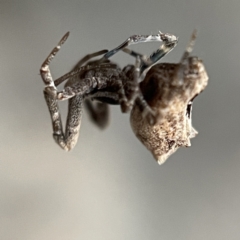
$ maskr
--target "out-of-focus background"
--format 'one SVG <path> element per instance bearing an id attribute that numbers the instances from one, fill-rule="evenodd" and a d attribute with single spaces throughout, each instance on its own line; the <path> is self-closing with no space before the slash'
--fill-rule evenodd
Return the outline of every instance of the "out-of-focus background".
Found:
<path id="1" fill-rule="evenodd" d="M 160 239 L 209 240 L 240 239 L 240 100 L 240 65 L 239 61 L 240 51 L 240 2 L 236 0 L 221 1 L 217 0 L 161 0 L 135 1 L 87 0 L 52 1 L 12 0 L 0 0 L 0 197 L 0 240 L 53 240 L 99 239 L 129 240 L 142 239 L 156 240 Z M 42 92 L 44 85 L 39 75 L 40 65 L 52 49 L 67 31 L 72 32 L 68 40 L 52 63 L 51 68 L 54 78 L 58 77 L 70 70 L 81 57 L 90 52 L 116 47 L 131 35 L 156 33 L 160 30 L 180 36 L 178 45 L 163 61 L 178 63 L 195 27 L 199 33 L 193 54 L 203 59 L 210 78 L 209 87 L 194 101 L 193 116 L 193 125 L 200 133 L 192 142 L 192 147 L 178 150 L 164 165 L 158 166 L 151 154 L 135 137 L 130 127 L 128 114 L 122 114 L 118 105 L 111 108 L 111 124 L 105 131 L 101 131 L 90 122 L 88 116 L 84 114 L 79 141 L 74 150 L 69 153 L 63 151 L 53 142 L 50 118 Z M 148 43 L 135 46 L 138 51 L 149 54 L 160 45 Z M 122 66 L 135 61 L 121 53 L 112 59 Z M 61 103 L 62 115 L 66 115 L 67 103 Z"/>

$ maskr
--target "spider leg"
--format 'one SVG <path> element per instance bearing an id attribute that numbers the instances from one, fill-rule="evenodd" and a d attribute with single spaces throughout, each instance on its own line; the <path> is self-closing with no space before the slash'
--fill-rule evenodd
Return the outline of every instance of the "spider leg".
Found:
<path id="1" fill-rule="evenodd" d="M 107 52 L 103 57 L 103 59 L 107 59 L 111 57 L 118 52 L 118 51 L 123 49 L 124 48 L 133 44 L 135 44 L 147 42 L 152 42 L 156 41 L 165 42 L 170 42 L 176 40 L 176 37 L 173 35 L 160 33 L 156 35 L 133 35 L 131 36 L 121 44 L 117 47 Z"/>
<path id="2" fill-rule="evenodd" d="M 77 142 L 77 141 L 79 134 L 80 127 L 82 114 L 83 98 L 82 96 L 78 95 L 70 99 L 69 100 L 69 107 L 65 133 L 65 135 L 63 131 L 61 118 L 57 100 L 52 97 L 48 92 L 44 91 L 45 100 L 46 100 L 49 110 L 52 122 L 53 132 L 53 136 L 57 144 L 63 149 L 67 151 L 69 151 L 74 147 Z"/>
<path id="3" fill-rule="evenodd" d="M 142 81 L 145 77 L 147 72 L 150 68 L 152 66 L 156 63 L 173 49 L 177 44 L 178 39 L 175 36 L 167 34 L 164 34 L 160 32 L 161 39 L 163 40 L 163 44 L 160 47 L 160 48 L 155 51 L 148 57 L 142 54 L 136 52 L 125 47 L 121 50 L 128 54 L 136 58 L 140 59 L 141 63 L 140 62 L 140 67 L 138 79 L 138 83 Z M 143 117 L 147 119 L 149 123 L 149 124 L 153 125 L 157 122 L 158 118 L 158 113 L 154 112 L 145 100 L 142 94 L 140 89 L 139 88 L 139 93 L 136 99 L 136 103 L 140 108 L 142 112 Z"/>
<path id="4" fill-rule="evenodd" d="M 57 97 L 57 90 L 52 77 L 49 67 L 50 63 L 66 40 L 69 35 L 68 31 L 63 37 L 55 48 L 51 52 L 43 63 L 40 69 L 40 73 L 45 84 L 44 95 L 50 114 L 52 122 L 53 132 L 53 136 L 58 145 L 62 148 L 67 151 L 71 150 L 76 144 L 79 132 L 81 120 L 82 106 L 82 96 L 76 96 L 69 100 L 69 109 L 66 127 L 66 131 L 64 136 L 62 127 L 62 123 L 59 109 L 56 97 Z"/>
<path id="5" fill-rule="evenodd" d="M 57 90 L 52 77 L 49 67 L 50 63 L 53 59 L 64 43 L 67 39 L 69 35 L 69 32 L 67 32 L 62 38 L 59 42 L 58 44 L 51 52 L 43 63 L 40 69 L 40 73 L 43 81 L 44 81 L 45 85 L 45 91 L 52 95 L 54 97 L 56 97 Z"/>
<path id="6" fill-rule="evenodd" d="M 123 48 L 122 51 L 130 55 L 131 56 L 135 57 L 136 59 L 138 57 L 143 61 L 144 58 L 146 58 L 146 56 L 135 51 L 128 48 Z"/>
<path id="7" fill-rule="evenodd" d="M 129 96 L 129 92 L 133 93 L 132 94 L 132 98 L 128 102 L 131 107 L 135 104 L 136 104 L 139 106 L 140 110 L 142 113 L 143 117 L 147 119 L 150 125 L 154 125 L 157 121 L 158 117 L 156 112 L 154 111 L 153 111 L 144 98 L 144 97 L 140 88 L 139 87 L 140 67 L 140 58 L 138 55 L 136 58 L 136 62 L 135 67 L 131 66 L 129 66 L 130 68 L 130 72 L 132 68 L 133 70 L 133 82 L 129 77 L 128 83 L 124 85 L 125 87 L 125 92 L 127 92 Z"/>
<path id="8" fill-rule="evenodd" d="M 122 112 L 128 112 L 132 107 L 136 99 L 141 93 L 138 82 L 140 74 L 140 66 L 141 60 L 140 62 L 140 57 L 137 56 L 136 59 L 135 66 L 129 66 L 132 72 L 132 77 L 128 77 L 126 78 L 127 82 L 124 84 L 123 85 L 123 92 L 127 99 L 121 103 L 121 108 Z"/>
<path id="9" fill-rule="evenodd" d="M 140 71 L 142 76 L 141 75 L 142 81 L 146 74 L 146 73 L 150 67 L 156 63 L 162 58 L 175 48 L 177 44 L 178 40 L 179 39 L 175 37 L 175 38 L 170 37 L 165 39 L 168 39 L 163 41 L 164 43 L 155 51 L 144 61 L 142 61 L 141 67 Z M 161 32 L 160 34 L 162 34 Z"/>
<path id="10" fill-rule="evenodd" d="M 84 104 L 85 107 L 87 111 L 92 122 L 102 129 L 106 127 L 108 125 L 109 121 L 109 108 L 108 104 L 103 102 L 93 101 L 89 99 L 85 99 Z M 84 57 L 77 63 L 73 69 L 77 69 L 79 68 L 85 63 L 93 58 L 106 53 L 109 51 L 107 50 L 102 50 L 91 54 L 89 54 Z"/>
<path id="11" fill-rule="evenodd" d="M 61 84 L 63 82 L 70 78 L 74 77 L 83 71 L 85 71 L 89 70 L 94 69 L 115 67 L 116 65 L 117 64 L 109 63 L 105 63 L 105 64 L 100 67 L 101 66 L 95 65 L 88 65 L 77 68 L 67 73 L 55 80 L 54 81 L 54 85 L 57 86 Z"/>
<path id="12" fill-rule="evenodd" d="M 177 68 L 176 69 L 174 76 L 174 80 L 172 84 L 178 85 L 183 83 L 183 74 L 186 63 L 187 65 L 187 61 L 189 57 L 189 56 L 193 49 L 197 35 L 197 30 L 194 30 L 191 37 L 190 41 L 186 48 L 185 52 L 184 52 L 179 64 Z"/>
<path id="13" fill-rule="evenodd" d="M 52 122 L 53 130 L 53 136 L 57 144 L 62 148 L 67 151 L 71 150 L 75 145 L 77 141 L 79 133 L 83 106 L 83 101 L 86 95 L 93 89 L 97 87 L 97 83 L 96 79 L 92 78 L 88 78 L 84 79 L 81 79 L 81 81 L 74 82 L 74 79 L 71 79 L 73 84 L 70 86 L 65 87 L 62 91 L 56 93 L 56 97 L 52 96 L 48 91 L 44 90 L 44 94 L 46 101 L 50 114 Z M 68 116 L 67 118 L 65 135 L 62 128 L 62 123 L 61 119 L 60 112 L 57 101 L 60 100 L 65 100 L 69 98 Z"/>
<path id="14" fill-rule="evenodd" d="M 138 85 L 140 81 L 139 82 L 140 74 L 140 64 L 142 64 L 147 58 L 146 56 L 136 52 L 127 48 L 124 48 L 123 51 L 128 54 L 136 58 L 135 70 L 133 75 L 135 80 L 126 84 L 127 87 L 126 92 L 129 92 L 129 85 L 132 89 L 133 88 L 132 84 L 138 84 L 134 86 L 136 87 L 137 85 L 138 94 L 135 95 L 135 98 L 132 99 L 136 100 L 131 102 L 133 105 L 134 103 L 138 105 L 142 113 L 142 116 L 148 120 L 149 124 L 154 125 L 157 121 L 157 114 L 153 111 L 144 98 L 144 97 L 142 93 L 140 88 L 139 90 L 139 85 Z M 139 70 L 136 72 L 137 68 Z M 138 65 L 137 63 L 138 61 Z"/>
<path id="15" fill-rule="evenodd" d="M 140 57 L 141 61 L 140 73 L 141 75 L 141 80 L 143 80 L 145 76 L 147 71 L 150 67 L 156 63 L 167 54 L 171 51 L 172 51 L 175 46 L 177 45 L 178 40 L 175 36 L 175 38 L 171 35 L 160 33 L 163 39 L 163 44 L 155 51 L 148 57 L 147 56 L 136 52 L 127 48 L 123 48 L 122 51 L 136 58 L 136 57 Z"/>
<path id="16" fill-rule="evenodd" d="M 93 68 L 95 68 L 95 66 L 88 65 L 86 66 L 80 67 L 83 63 L 94 57 L 101 55 L 109 51 L 103 50 L 89 54 L 82 58 L 74 68 L 73 70 L 62 76 L 54 81 L 53 80 L 49 67 L 49 66 L 51 62 L 58 52 L 69 36 L 70 32 L 67 32 L 62 38 L 59 42 L 57 46 L 52 50 L 46 59 L 43 63 L 40 69 L 40 73 L 43 80 L 45 84 L 45 91 L 49 92 L 51 94 L 55 97 L 56 97 L 57 91 L 56 87 L 64 81 L 75 76 L 82 71 L 87 70 Z M 106 63 L 106 67 L 108 67 L 107 65 Z"/>
<path id="17" fill-rule="evenodd" d="M 86 96 L 92 89 L 97 88 L 97 81 L 95 78 L 91 78 L 81 79 L 81 81 L 74 82 L 74 78 L 70 80 L 74 83 L 65 87 L 62 91 L 56 92 L 56 97 L 52 96 L 48 91 L 44 90 L 44 94 L 46 101 L 50 114 L 52 122 L 53 130 L 53 136 L 57 144 L 64 150 L 69 151 L 74 147 L 77 141 L 79 134 L 81 122 L 82 113 L 83 105 L 83 101 Z M 60 112 L 57 101 L 60 100 L 66 100 L 69 99 L 68 116 L 67 118 L 65 135 L 62 128 L 62 123 L 61 119 Z"/>
<path id="18" fill-rule="evenodd" d="M 76 75 L 81 71 L 97 67 L 95 66 L 85 66 L 79 69 L 79 66 L 93 57 L 103 54 L 107 52 L 107 50 L 104 50 L 85 56 L 71 72 L 54 81 L 53 80 L 49 67 L 50 63 L 66 40 L 69 35 L 68 31 L 63 37 L 55 48 L 51 52 L 43 63 L 40 69 L 40 73 L 45 84 L 44 95 L 50 114 L 52 122 L 53 132 L 53 136 L 58 145 L 62 148 L 67 151 L 71 150 L 75 145 L 77 141 L 79 133 L 80 128 L 84 96 L 93 88 L 97 86 L 97 79 L 84 79 L 78 84 L 74 84 L 75 80 L 78 76 Z M 57 100 L 64 100 L 69 98 L 69 107 L 65 133 L 65 135 L 63 131 L 61 118 Z M 63 91 L 58 92 L 56 86 L 65 80 L 70 78 L 72 85 L 64 88 Z M 104 67 L 108 67 L 114 64 L 104 64 Z"/>
<path id="19" fill-rule="evenodd" d="M 45 84 L 44 94 L 46 101 L 50 114 L 52 122 L 53 130 L 53 136 L 58 145 L 62 148 L 67 151 L 71 150 L 75 145 L 77 141 L 79 133 L 81 121 L 83 103 L 83 99 L 86 93 L 92 88 L 96 87 L 97 83 L 95 79 L 85 79 L 70 86 L 65 87 L 62 91 L 58 92 L 50 72 L 49 65 L 51 61 L 60 49 L 62 45 L 66 40 L 69 35 L 67 32 L 57 45 L 51 52 L 47 58 L 42 65 L 40 71 L 43 80 Z M 60 100 L 64 100 L 69 98 L 69 107 L 65 133 L 63 132 L 61 119 L 60 112 L 57 101 Z M 79 70 L 87 69 L 88 65 L 79 69 L 74 70 L 69 74 L 65 74 L 65 79 L 71 78 L 71 81 L 74 82 L 74 79 L 78 77 L 77 74 L 81 71 Z M 58 82 L 57 85 L 61 83 Z"/>
<path id="20" fill-rule="evenodd" d="M 96 52 L 89 54 L 88 54 L 81 59 L 79 61 L 74 67 L 73 70 L 76 69 L 80 68 L 82 65 L 88 61 L 93 58 L 104 54 L 108 52 L 108 50 L 103 50 Z"/>
<path id="21" fill-rule="evenodd" d="M 163 42 L 162 50 L 164 49 L 167 53 L 167 49 L 172 48 L 176 45 L 177 41 L 177 38 L 173 35 L 169 34 L 165 34 L 160 32 L 156 35 L 135 35 L 131 36 L 125 41 L 117 47 L 108 52 L 104 55 L 100 61 L 104 61 L 108 59 L 118 52 L 118 51 L 123 49 L 130 45 L 139 43 L 148 42 L 158 41 Z M 133 82 L 128 81 L 128 88 L 131 88 L 128 95 L 128 101 L 122 101 L 121 107 L 122 111 L 122 112 L 126 112 L 130 109 L 134 102 L 137 97 L 140 93 L 138 82 L 139 82 L 140 75 L 143 71 L 144 70 L 142 66 L 144 65 L 148 65 L 148 67 L 153 64 L 151 60 L 157 61 L 156 59 L 162 57 L 157 53 L 151 58 L 150 59 L 151 64 L 140 64 L 140 60 L 142 56 L 142 55 L 137 54 L 136 59 L 135 69 L 133 75 Z M 132 51 L 132 55 L 136 54 Z M 122 89 L 123 91 L 125 90 L 125 94 L 126 93 L 125 89 Z"/>
<path id="22" fill-rule="evenodd" d="M 193 49 L 193 45 L 194 46 L 197 35 L 197 30 L 195 29 L 192 34 L 190 41 L 184 53 L 180 62 L 181 63 L 185 62 L 188 58 Z"/>

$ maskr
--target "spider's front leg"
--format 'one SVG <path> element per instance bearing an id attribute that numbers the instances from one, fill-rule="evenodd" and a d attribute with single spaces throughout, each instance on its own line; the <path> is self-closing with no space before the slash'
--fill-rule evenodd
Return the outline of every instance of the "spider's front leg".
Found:
<path id="1" fill-rule="evenodd" d="M 120 96 L 119 94 L 120 100 L 122 97 L 122 101 L 120 101 L 121 109 L 123 113 L 127 112 L 131 110 L 136 99 L 139 96 L 140 92 L 138 81 L 140 74 L 140 59 L 141 58 L 137 57 L 136 58 L 135 66 L 131 65 L 127 65 L 123 70 L 124 74 L 125 72 L 126 77 L 124 80 L 120 89 Z"/>
<path id="2" fill-rule="evenodd" d="M 160 33 L 156 35 L 133 35 L 131 36 L 121 44 L 117 47 L 105 53 L 100 62 L 105 60 L 108 59 L 114 55 L 119 51 L 122 50 L 128 46 L 135 44 L 147 42 L 151 42 L 158 41 L 166 43 L 171 41 L 172 42 L 177 38 L 173 35 Z M 139 73 L 141 73 L 140 68 L 139 70 L 140 64 L 140 60 L 137 58 L 140 56 L 136 56 L 136 61 L 133 77 L 130 78 L 131 81 L 128 82 L 128 86 L 127 87 L 131 90 L 129 91 L 128 92 L 128 102 L 122 101 L 121 106 L 122 112 L 127 112 L 131 107 L 135 101 L 135 100 L 139 94 L 140 93 L 138 83 Z"/>
<path id="3" fill-rule="evenodd" d="M 77 142 L 79 134 L 81 122 L 82 113 L 83 105 L 83 97 L 79 95 L 76 96 L 70 99 L 69 100 L 68 114 L 67 118 L 65 135 L 63 131 L 61 118 L 58 104 L 56 99 L 53 98 L 48 92 L 44 91 L 44 94 L 45 98 L 50 114 L 52 122 L 53 132 L 53 137 L 58 145 L 63 149 L 67 151 L 69 151 L 74 148 Z"/>
<path id="4" fill-rule="evenodd" d="M 128 54 L 136 58 L 139 57 L 141 61 L 140 68 L 140 73 L 141 77 L 140 81 L 142 81 L 144 78 L 148 69 L 156 63 L 162 58 L 175 48 L 177 44 L 178 40 L 179 39 L 175 36 L 167 33 L 166 34 L 159 32 L 160 37 L 163 43 L 161 46 L 148 57 L 147 56 L 136 52 L 125 47 L 121 50 Z"/>
<path id="5" fill-rule="evenodd" d="M 76 79 L 73 78 L 68 81 L 70 85 L 65 87 L 61 92 L 57 92 L 57 98 L 55 98 L 48 92 L 44 90 L 44 94 L 51 118 L 53 127 L 53 136 L 57 144 L 62 148 L 67 151 L 71 150 L 77 142 L 79 134 L 81 122 L 83 103 L 84 98 L 89 91 L 97 87 L 97 81 L 93 78 L 89 78 L 81 79 L 75 83 Z M 65 134 L 63 133 L 61 118 L 57 100 L 65 100 L 69 98 L 68 114 L 67 118 Z"/>
<path id="6" fill-rule="evenodd" d="M 127 83 L 127 88 L 131 88 L 130 93 L 132 94 L 128 94 L 128 103 L 122 106 L 122 112 L 126 111 L 126 109 L 130 109 L 136 99 L 139 106 L 140 105 L 143 110 L 143 114 L 148 120 L 153 125 L 157 120 L 157 114 L 149 107 L 142 94 L 139 88 L 139 84 L 144 78 L 148 69 L 174 48 L 178 42 L 178 38 L 171 34 L 158 32 L 160 33 L 156 35 L 134 35 L 130 37 L 124 42 L 120 45 L 105 54 L 102 59 L 107 59 L 114 55 L 120 50 L 121 50 L 135 57 L 136 59 L 135 69 L 133 71 L 133 77 L 129 78 L 132 80 Z M 128 49 L 126 47 L 134 44 L 146 42 L 152 42 L 157 41 L 163 42 L 160 48 L 155 51 L 148 57 Z"/>
<path id="7" fill-rule="evenodd" d="M 135 60 L 140 59 L 141 63 L 140 64 L 140 68 L 139 72 L 140 72 L 137 83 L 141 82 L 145 77 L 148 70 L 156 63 L 167 54 L 177 45 L 178 39 L 178 38 L 173 35 L 166 33 L 166 34 L 159 32 L 160 38 L 162 40 L 163 44 L 155 51 L 148 57 L 142 54 L 136 52 L 125 47 L 121 50 L 128 54 L 136 58 L 137 59 Z M 136 99 L 136 104 L 138 105 L 142 112 L 143 117 L 147 119 L 149 123 L 149 124 L 154 125 L 158 120 L 158 113 L 153 111 L 147 103 L 144 98 L 142 94 L 140 89 L 139 88 L 139 93 Z"/>
<path id="8" fill-rule="evenodd" d="M 166 33 L 166 34 L 159 32 L 160 33 L 156 35 L 150 34 L 152 35 L 133 35 L 131 36 L 121 44 L 117 47 L 106 53 L 103 57 L 103 59 L 108 59 L 119 51 L 131 45 L 140 43 L 149 42 L 163 42 L 165 48 L 173 48 L 176 44 L 178 39 L 174 35 Z M 167 52 L 170 51 L 166 49 L 165 51 Z"/>
<path id="9" fill-rule="evenodd" d="M 50 114 L 52 122 L 53 132 L 53 136 L 58 145 L 62 148 L 67 151 L 71 150 L 75 145 L 77 141 L 79 133 L 81 121 L 84 95 L 85 93 L 94 81 L 88 80 L 90 79 L 85 79 L 77 86 L 73 84 L 62 91 L 58 92 L 50 72 L 49 65 L 51 61 L 59 50 L 60 50 L 61 46 L 66 40 L 69 34 L 68 32 L 60 41 L 58 45 L 53 49 L 47 58 L 43 63 L 40 70 L 41 75 L 43 80 L 45 84 L 44 95 Z M 64 100 L 69 98 L 69 106 L 65 133 L 65 135 L 63 131 L 61 118 L 58 104 L 57 100 Z M 69 78 L 71 78 L 70 82 L 74 81 L 78 77 L 76 74 L 82 69 L 78 69 L 60 78 L 60 81 L 56 85 Z"/>
<path id="10" fill-rule="evenodd" d="M 57 90 L 52 77 L 49 66 L 51 61 L 52 61 L 55 56 L 60 49 L 61 47 L 67 39 L 69 35 L 69 32 L 67 32 L 62 38 L 58 44 L 51 52 L 43 63 L 40 69 L 40 73 L 43 81 L 44 81 L 45 85 L 45 91 L 52 95 L 54 99 L 55 97 L 56 99 L 57 91 Z"/>
<path id="11" fill-rule="evenodd" d="M 81 120 L 82 110 L 83 101 L 82 96 L 76 96 L 69 100 L 69 108 L 65 135 L 63 132 L 62 123 L 58 104 L 57 99 L 57 89 L 52 78 L 49 66 L 50 63 L 60 49 L 63 43 L 65 42 L 69 35 L 68 31 L 60 41 L 57 46 L 53 49 L 47 58 L 43 63 L 40 70 L 41 75 L 43 80 L 45 84 L 44 95 L 50 114 L 52 122 L 53 132 L 53 136 L 58 145 L 62 148 L 67 151 L 71 150 L 76 144 L 79 132 Z"/>
<path id="12" fill-rule="evenodd" d="M 85 99 L 84 104 L 85 107 L 87 111 L 92 122 L 102 129 L 106 127 L 108 125 L 109 121 L 109 106 L 108 104 L 103 102 L 93 101 L 90 99 Z M 89 63 L 88 61 L 95 57 L 102 55 L 108 52 L 108 50 L 100 50 L 102 51 L 95 52 L 87 55 L 81 59 L 79 61 L 75 66 L 73 69 L 74 70 L 79 69 L 84 64 L 87 62 Z M 90 64 L 94 64 L 94 62 L 90 62 Z"/>

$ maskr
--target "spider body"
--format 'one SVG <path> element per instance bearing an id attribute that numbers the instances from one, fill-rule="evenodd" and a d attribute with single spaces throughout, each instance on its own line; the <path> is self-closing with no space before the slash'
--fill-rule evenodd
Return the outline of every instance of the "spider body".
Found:
<path id="1" fill-rule="evenodd" d="M 79 133 L 82 115 L 83 101 L 89 98 L 99 100 L 104 103 L 99 108 L 99 104 L 94 105 L 88 101 L 86 105 L 94 122 L 101 127 L 105 126 L 108 118 L 107 114 L 108 112 L 106 103 L 117 104 L 121 105 L 122 112 L 126 112 L 130 110 L 136 99 L 144 105 L 147 105 L 143 98 L 138 85 L 139 76 L 148 68 L 173 49 L 177 43 L 177 38 L 173 35 L 160 33 L 156 35 L 134 35 L 130 37 L 118 47 L 110 51 L 104 50 L 88 55 L 80 61 L 73 70 L 54 81 L 49 68 L 50 63 L 68 37 L 69 33 L 65 34 L 56 47 L 51 52 L 41 66 L 40 73 L 45 84 L 44 94 L 52 121 L 53 129 L 53 136 L 57 144 L 62 148 L 67 151 L 71 150 L 75 145 L 77 141 Z M 141 42 L 148 42 L 152 41 L 158 41 L 163 42 L 162 46 L 156 51 L 145 61 L 140 59 L 141 55 L 136 56 L 136 62 L 135 66 L 128 66 L 122 70 L 108 59 L 120 50 L 126 50 L 127 46 Z M 69 99 L 69 108 L 65 133 L 63 131 L 59 109 L 57 101 Z M 68 79 L 62 92 L 57 90 L 57 86 Z M 92 58 L 104 54 L 104 56 L 98 60 L 87 62 Z M 154 118 L 154 114 L 149 110 L 149 114 Z M 86 61 L 87 65 L 82 66 Z M 134 55 L 134 53 L 129 54 Z"/>
<path id="2" fill-rule="evenodd" d="M 104 50 L 88 55 L 79 61 L 72 71 L 55 80 L 52 79 L 49 64 L 68 37 L 69 33 L 65 34 L 57 46 L 51 52 L 42 65 L 40 71 L 43 80 L 45 84 L 44 94 L 51 118 L 53 127 L 53 136 L 57 144 L 62 148 L 67 151 L 71 150 L 76 144 L 78 139 L 81 122 L 82 112 L 84 101 L 93 122 L 102 128 L 106 126 L 108 122 L 108 104 L 120 104 L 122 112 L 131 111 L 131 125 L 135 134 L 139 139 L 153 154 L 160 164 L 164 162 L 168 156 L 181 146 L 190 146 L 189 138 L 194 137 L 196 132 L 191 125 L 191 107 L 192 99 L 205 88 L 207 81 L 207 75 L 203 77 L 198 70 L 201 62 L 194 58 L 190 58 L 189 54 L 192 50 L 192 46 L 195 39 L 195 32 L 193 35 L 190 43 L 179 64 L 156 64 L 159 60 L 173 49 L 176 45 L 178 40 L 174 35 L 161 33 L 155 35 L 134 35 L 129 38 L 119 46 L 110 51 Z M 130 50 L 126 47 L 132 44 L 152 41 L 159 41 L 163 44 L 148 57 Z M 136 58 L 135 65 L 128 65 L 122 69 L 116 64 L 108 59 L 120 50 L 125 52 Z M 65 133 L 63 131 L 60 113 L 57 101 L 69 99 L 68 114 L 67 119 Z M 67 80 L 62 91 L 57 91 L 57 86 Z M 92 58 L 103 55 L 100 59 L 92 61 Z M 199 77 L 201 81 L 195 81 Z M 187 81 L 190 77 L 192 81 Z"/>

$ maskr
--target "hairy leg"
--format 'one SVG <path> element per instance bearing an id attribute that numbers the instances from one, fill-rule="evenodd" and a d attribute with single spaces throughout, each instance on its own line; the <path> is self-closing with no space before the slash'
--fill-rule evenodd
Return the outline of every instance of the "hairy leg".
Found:
<path id="1" fill-rule="evenodd" d="M 160 33 L 163 43 L 160 47 L 149 56 L 144 55 L 136 52 L 127 48 L 123 48 L 122 51 L 136 58 L 139 57 L 141 61 L 140 68 L 140 73 L 141 77 L 140 81 L 143 80 L 149 68 L 156 63 L 167 54 L 171 51 L 172 51 L 175 46 L 177 45 L 178 39 L 173 35 Z"/>
<path id="2" fill-rule="evenodd" d="M 177 38 L 173 35 L 169 34 L 166 34 L 159 32 L 159 34 L 155 35 L 135 35 L 131 36 L 125 41 L 117 47 L 106 53 L 103 57 L 103 58 L 107 59 L 111 57 L 118 52 L 118 51 L 123 49 L 130 45 L 135 44 L 147 42 L 154 42 L 158 41 L 159 42 L 163 42 L 163 45 L 166 46 L 170 46 L 174 43 L 177 42 Z"/>
<path id="3" fill-rule="evenodd" d="M 85 107 L 92 122 L 100 128 L 102 129 L 106 128 L 109 122 L 109 107 L 107 103 L 100 102 L 91 100 L 92 99 L 85 99 L 84 104 Z M 75 66 L 73 69 L 74 70 L 78 69 L 84 64 L 93 58 L 104 54 L 108 52 L 108 50 L 100 50 L 102 51 L 95 52 L 87 55 L 81 59 L 79 61 Z M 94 62 L 90 62 L 90 64 L 94 64 Z"/>
<path id="4" fill-rule="evenodd" d="M 57 90 L 52 77 L 49 66 L 51 62 L 67 39 L 69 35 L 69 32 L 67 32 L 62 38 L 59 42 L 58 44 L 51 52 L 43 63 L 40 69 L 40 73 L 43 81 L 44 81 L 45 85 L 45 90 L 43 91 L 47 92 L 52 95 L 53 98 L 55 98 L 57 93 Z"/>
<path id="5" fill-rule="evenodd" d="M 75 145 L 77 141 L 79 133 L 81 121 L 82 113 L 83 100 L 82 96 L 76 96 L 70 99 L 69 102 L 69 108 L 66 126 L 65 135 L 63 131 L 61 118 L 58 104 L 56 99 L 53 98 L 48 92 L 44 91 L 44 94 L 45 98 L 50 114 L 52 122 L 53 134 L 53 136 L 57 144 L 63 149 L 67 151 L 70 151 Z"/>
<path id="6" fill-rule="evenodd" d="M 185 52 L 184 52 L 182 57 L 179 63 L 178 68 L 176 68 L 176 71 L 175 71 L 173 84 L 181 84 L 183 80 L 183 73 L 185 66 L 187 63 L 189 56 L 193 49 L 197 35 L 197 30 L 194 30 L 191 37 L 190 41 L 186 48 Z"/>

